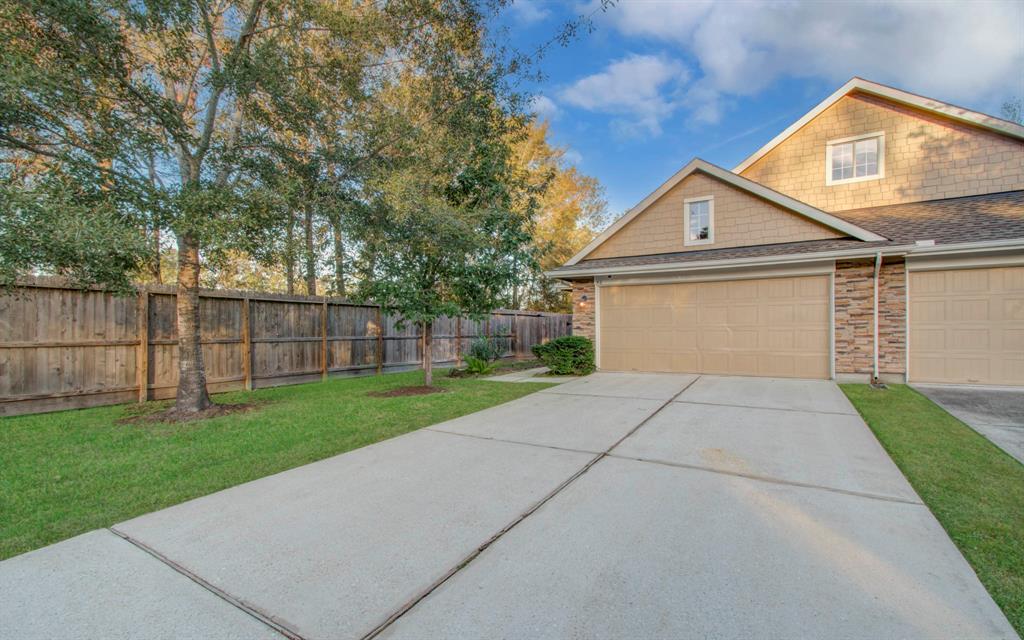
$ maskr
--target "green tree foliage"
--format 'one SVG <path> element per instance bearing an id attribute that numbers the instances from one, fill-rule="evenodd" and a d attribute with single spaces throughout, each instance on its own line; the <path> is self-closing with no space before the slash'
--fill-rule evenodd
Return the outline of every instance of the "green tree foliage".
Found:
<path id="1" fill-rule="evenodd" d="M 177 287 L 179 358 L 178 411 L 195 413 L 209 406 L 200 339 L 198 292 L 205 268 L 214 267 L 205 282 L 246 281 L 238 272 L 247 262 L 262 270 L 283 262 L 285 286 L 291 289 L 299 272 L 309 293 L 317 291 L 317 272 L 329 247 L 333 274 L 326 280 L 335 294 L 344 291 L 346 279 L 360 279 L 360 293 L 427 327 L 441 313 L 484 313 L 517 285 L 517 274 L 535 267 L 535 251 L 530 242 L 535 206 L 521 204 L 530 186 L 514 168 L 508 147 L 521 127 L 520 100 L 505 82 L 533 62 L 487 43 L 486 12 L 503 4 L 460 0 L 393 0 L 381 2 L 302 0 L 6 0 L 0 6 L 0 280 L 10 283 L 17 274 L 34 271 L 61 273 L 80 281 L 127 289 L 133 274 L 162 278 L 161 259 L 173 254 Z M 567 24 L 551 42 L 568 42 L 583 22 Z"/>

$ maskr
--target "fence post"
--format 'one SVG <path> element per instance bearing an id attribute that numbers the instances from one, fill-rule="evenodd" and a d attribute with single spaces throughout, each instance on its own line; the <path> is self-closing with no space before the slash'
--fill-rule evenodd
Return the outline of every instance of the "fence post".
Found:
<path id="1" fill-rule="evenodd" d="M 519 358 L 518 330 L 518 321 L 519 313 L 512 313 L 511 333 L 510 346 L 514 358 Z"/>
<path id="2" fill-rule="evenodd" d="M 149 317 L 149 292 L 145 285 L 139 287 L 137 307 L 137 333 L 139 341 L 137 355 L 136 372 L 138 387 L 138 402 L 144 402 L 148 401 L 149 359 L 148 355 L 149 337 L 148 321 Z"/>
<path id="3" fill-rule="evenodd" d="M 321 353 L 321 374 L 322 380 L 326 381 L 328 376 L 327 351 L 327 327 L 328 329 L 327 312 L 328 308 L 326 295 L 321 306 L 321 330 L 322 334 Z"/>
<path id="4" fill-rule="evenodd" d="M 456 367 L 460 367 L 462 363 L 461 352 L 461 329 L 462 327 L 461 316 L 456 317 L 456 336 L 455 347 Z"/>
<path id="5" fill-rule="evenodd" d="M 383 329 L 381 308 L 378 305 L 376 312 L 377 349 L 377 375 L 381 375 L 382 373 L 384 361 L 384 350 Z"/>
<path id="6" fill-rule="evenodd" d="M 242 363 L 244 378 L 244 385 L 245 389 L 251 391 L 253 387 L 252 374 L 251 326 L 250 313 L 250 299 L 246 296 L 242 301 L 241 326 L 242 352 Z"/>

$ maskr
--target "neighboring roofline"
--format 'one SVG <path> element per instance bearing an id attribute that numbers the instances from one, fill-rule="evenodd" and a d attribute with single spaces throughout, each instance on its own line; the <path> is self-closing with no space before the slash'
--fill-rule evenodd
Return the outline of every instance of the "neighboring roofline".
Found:
<path id="1" fill-rule="evenodd" d="M 676 262 L 640 265 L 629 265 L 570 270 L 553 270 L 545 273 L 548 277 L 565 280 L 605 275 L 619 275 L 720 269 L 724 268 L 770 266 L 848 258 L 869 257 L 879 254 L 883 256 L 904 255 L 925 256 L 975 253 L 996 250 L 1024 250 L 1024 238 L 932 245 L 917 243 L 910 243 L 837 250 L 714 260 Z"/>
<path id="2" fill-rule="evenodd" d="M 858 77 L 854 77 L 770 141 L 735 167 L 733 171 L 739 174 L 756 162 L 844 96 L 856 91 L 885 98 L 892 101 L 1000 133 L 1018 139 L 1024 139 L 1024 126 L 1013 122 L 915 94 Z"/>
<path id="3" fill-rule="evenodd" d="M 700 159 L 695 158 L 635 206 L 619 218 L 566 263 L 566 266 L 574 265 L 585 257 L 681 181 L 696 171 L 700 171 L 740 189 L 827 226 L 846 235 L 865 241 L 879 241 L 887 239 L 861 227 L 764 186 L 749 179 Z"/>

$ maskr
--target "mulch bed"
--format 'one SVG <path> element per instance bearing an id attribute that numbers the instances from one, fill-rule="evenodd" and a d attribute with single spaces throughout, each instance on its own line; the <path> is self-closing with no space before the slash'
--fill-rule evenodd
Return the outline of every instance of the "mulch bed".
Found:
<path id="1" fill-rule="evenodd" d="M 260 407 L 265 402 L 247 402 L 249 403 L 225 404 L 215 404 L 199 413 L 183 412 L 177 411 L 173 405 L 167 409 L 159 411 L 131 415 L 124 417 L 117 421 L 120 424 L 178 423 L 198 421 L 232 414 L 249 412 Z"/>
<path id="2" fill-rule="evenodd" d="M 366 393 L 369 397 L 396 397 L 426 395 L 436 393 L 445 393 L 444 389 L 438 387 L 437 386 L 411 386 L 401 387 L 385 391 L 378 391 Z"/>

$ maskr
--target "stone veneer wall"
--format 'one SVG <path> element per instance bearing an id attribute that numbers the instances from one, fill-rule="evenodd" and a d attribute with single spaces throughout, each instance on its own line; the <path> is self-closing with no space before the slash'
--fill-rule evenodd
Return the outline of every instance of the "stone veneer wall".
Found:
<path id="1" fill-rule="evenodd" d="M 592 279 L 584 281 L 574 281 L 572 291 L 573 317 L 573 335 L 583 336 L 595 340 L 595 285 Z"/>
<path id="2" fill-rule="evenodd" d="M 836 360 L 835 369 L 837 374 L 871 374 L 873 369 L 873 282 L 874 260 L 837 261 L 835 275 L 835 342 Z M 904 375 L 906 367 L 906 287 L 904 261 L 883 262 L 879 279 L 879 373 Z"/>

